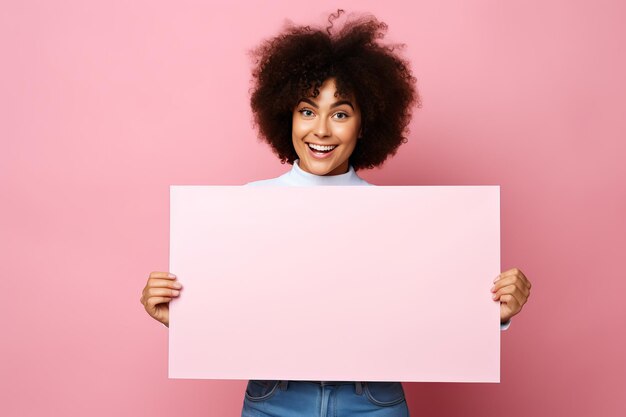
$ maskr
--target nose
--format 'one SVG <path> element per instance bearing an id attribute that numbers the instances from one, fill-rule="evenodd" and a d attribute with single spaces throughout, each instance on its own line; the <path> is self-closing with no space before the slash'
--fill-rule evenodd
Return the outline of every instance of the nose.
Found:
<path id="1" fill-rule="evenodd" d="M 327 119 L 325 118 L 320 117 L 317 122 L 314 132 L 315 135 L 320 138 L 330 136 L 330 130 L 329 128 Z"/>

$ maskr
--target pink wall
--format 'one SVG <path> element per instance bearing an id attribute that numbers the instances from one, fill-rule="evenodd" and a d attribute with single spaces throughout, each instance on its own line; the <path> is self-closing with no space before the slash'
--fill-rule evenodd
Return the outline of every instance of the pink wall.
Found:
<path id="1" fill-rule="evenodd" d="M 145 314 L 138 298 L 150 271 L 168 269 L 168 185 L 173 184 L 236 184 L 277 175 L 287 170 L 254 135 L 247 100 L 249 64 L 244 51 L 275 32 L 287 16 L 298 23 L 322 23 L 336 2 L 273 1 L 271 7 L 234 0 L 218 6 L 189 1 L 82 2 L 19 1 L 4 5 L 0 14 L 0 196 L 0 254 L 3 274 L 0 414 L 8 416 L 76 415 L 239 416 L 246 381 L 167 380 L 167 330 Z M 626 359 L 624 254 L 626 247 L 625 99 L 626 95 L 625 2 L 542 1 L 508 2 L 474 0 L 417 2 L 342 2 L 347 11 L 370 11 L 390 25 L 388 40 L 405 42 L 425 105 L 415 116 L 409 141 L 383 168 L 361 174 L 375 184 L 500 184 L 502 193 L 502 268 L 520 267 L 534 284 L 530 301 L 502 338 L 502 384 L 405 384 L 412 415 L 526 416 L 530 415 L 625 416 Z"/>

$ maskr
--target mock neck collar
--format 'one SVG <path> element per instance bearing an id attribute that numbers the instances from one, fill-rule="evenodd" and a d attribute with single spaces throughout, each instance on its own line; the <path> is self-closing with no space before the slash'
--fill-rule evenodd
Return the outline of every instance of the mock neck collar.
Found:
<path id="1" fill-rule="evenodd" d="M 349 165 L 349 169 L 346 173 L 337 175 L 325 176 L 316 175 L 303 170 L 299 165 L 299 159 L 296 159 L 293 164 L 291 171 L 289 171 L 289 176 L 298 183 L 305 185 L 354 185 L 359 184 L 362 180 L 357 175 L 352 165 Z"/>

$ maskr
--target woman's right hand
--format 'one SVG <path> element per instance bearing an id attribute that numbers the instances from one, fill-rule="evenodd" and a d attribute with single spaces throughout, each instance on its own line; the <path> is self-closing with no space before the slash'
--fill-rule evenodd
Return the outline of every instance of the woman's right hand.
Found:
<path id="1" fill-rule="evenodd" d="M 178 296 L 182 287 L 180 283 L 176 281 L 176 276 L 167 272 L 151 272 L 141 295 L 140 301 L 150 316 L 169 327 L 169 303 L 171 299 Z"/>

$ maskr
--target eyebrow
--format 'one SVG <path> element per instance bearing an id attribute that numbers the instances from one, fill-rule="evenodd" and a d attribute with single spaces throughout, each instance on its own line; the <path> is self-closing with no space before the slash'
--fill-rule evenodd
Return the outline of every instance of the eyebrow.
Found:
<path id="1" fill-rule="evenodd" d="M 341 105 L 345 104 L 349 105 L 354 111 L 354 108 L 352 104 L 349 100 L 339 100 L 331 105 L 331 108 L 337 107 Z M 305 102 L 311 105 L 317 109 L 320 107 L 311 100 L 307 98 L 301 98 L 299 102 Z"/>

